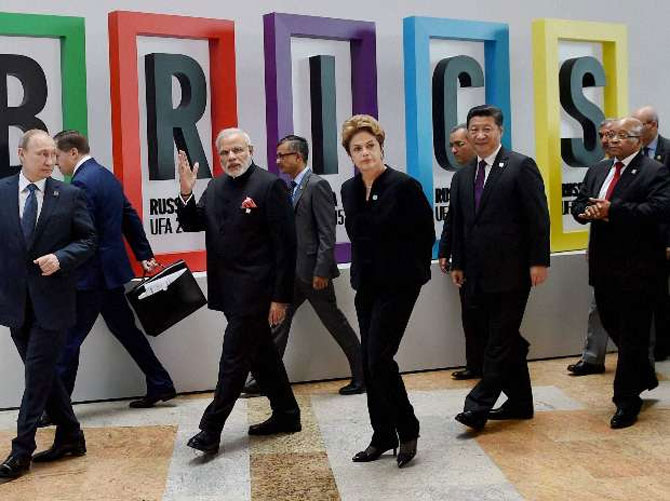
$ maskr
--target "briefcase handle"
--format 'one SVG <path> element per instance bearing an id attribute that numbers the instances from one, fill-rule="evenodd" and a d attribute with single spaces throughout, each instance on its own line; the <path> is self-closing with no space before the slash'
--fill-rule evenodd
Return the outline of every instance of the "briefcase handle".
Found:
<path id="1" fill-rule="evenodd" d="M 143 269 L 143 274 L 141 279 L 140 282 L 133 287 L 132 290 L 134 290 L 138 288 L 144 284 L 151 276 L 148 276 L 147 271 Z M 157 261 L 156 260 L 157 266 L 163 270 L 167 268 L 161 263 Z"/>

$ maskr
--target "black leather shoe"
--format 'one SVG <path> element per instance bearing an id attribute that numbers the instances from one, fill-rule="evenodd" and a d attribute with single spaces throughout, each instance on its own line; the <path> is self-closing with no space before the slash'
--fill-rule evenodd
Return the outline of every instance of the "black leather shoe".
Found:
<path id="1" fill-rule="evenodd" d="M 343 395 L 347 395 L 360 394 L 365 393 L 366 389 L 365 384 L 361 381 L 352 380 L 349 384 L 339 389 L 339 394 Z"/>
<path id="2" fill-rule="evenodd" d="M 22 457 L 10 454 L 3 463 L 0 464 L 0 479 L 10 480 L 17 478 L 29 471 L 31 460 L 29 456 L 25 457 Z"/>
<path id="3" fill-rule="evenodd" d="M 218 452 L 220 441 L 220 434 L 203 430 L 191 438 L 187 441 L 187 446 L 206 453 L 211 454 Z"/>
<path id="4" fill-rule="evenodd" d="M 586 362 L 583 360 L 579 360 L 576 364 L 572 364 L 567 367 L 568 371 L 574 375 L 579 376 L 604 373 L 605 372 L 605 368 L 604 364 L 599 365 Z"/>
<path id="5" fill-rule="evenodd" d="M 280 433 L 291 433 L 300 432 L 302 428 L 299 418 L 277 418 L 274 414 L 270 418 L 263 422 L 250 426 L 248 430 L 248 435 L 270 435 Z"/>
<path id="6" fill-rule="evenodd" d="M 85 440 L 83 432 L 78 435 L 78 437 L 65 442 L 60 442 L 55 441 L 51 448 L 36 454 L 32 458 L 33 462 L 39 463 L 42 462 L 49 462 L 58 460 L 68 455 L 75 456 L 83 456 L 87 452 Z"/>
<path id="7" fill-rule="evenodd" d="M 477 431 L 482 430 L 486 424 L 487 418 L 485 414 L 479 413 L 474 412 L 470 410 L 467 410 L 460 413 L 455 416 L 455 420 Z"/>
<path id="8" fill-rule="evenodd" d="M 451 378 L 455 380 L 463 380 L 476 379 L 481 378 L 481 373 L 466 368 L 466 369 L 455 371 L 451 374 Z"/>
<path id="9" fill-rule="evenodd" d="M 397 459 L 398 468 L 402 468 L 406 465 L 416 456 L 417 448 L 417 442 L 418 438 L 414 438 L 416 439 L 409 440 L 405 442 L 401 442 Z"/>
<path id="10" fill-rule="evenodd" d="M 610 422 L 610 427 L 613 429 L 620 429 L 632 426 L 637 420 L 638 412 L 635 412 L 635 410 L 626 410 L 618 407 Z"/>
<path id="11" fill-rule="evenodd" d="M 130 402 L 129 405 L 130 408 L 150 408 L 160 401 L 167 401 L 172 399 L 176 397 L 176 393 L 175 388 L 171 390 L 160 394 L 152 395 L 147 395 L 137 400 Z"/>
<path id="12" fill-rule="evenodd" d="M 37 427 L 40 428 L 48 427 L 54 424 L 51 419 L 45 411 L 40 417 L 39 421 L 38 422 Z"/>
<path id="13" fill-rule="evenodd" d="M 533 419 L 534 411 L 533 407 L 524 407 L 512 405 L 508 405 L 506 401 L 506 403 L 497 408 L 490 411 L 488 415 L 488 419 L 493 420 L 522 420 Z"/>
<path id="14" fill-rule="evenodd" d="M 371 444 L 364 450 L 357 453 L 352 457 L 352 462 L 369 462 L 377 460 L 381 455 L 390 450 L 394 451 L 393 452 L 393 456 L 395 457 L 397 452 L 398 443 L 397 440 L 394 442 L 392 442 L 378 446 L 375 446 Z"/>

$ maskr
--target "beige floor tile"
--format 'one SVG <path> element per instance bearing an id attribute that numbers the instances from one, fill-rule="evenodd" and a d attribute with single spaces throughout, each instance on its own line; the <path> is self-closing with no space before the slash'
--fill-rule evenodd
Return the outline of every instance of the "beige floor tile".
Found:
<path id="1" fill-rule="evenodd" d="M 66 459 L 48 464 L 33 464 L 30 473 L 9 483 L 0 485 L 0 498 L 4 500 L 30 501 L 103 500 L 160 500 L 164 490 L 175 437 L 175 426 L 152 426 L 96 429 L 85 429 L 88 452 L 86 456 Z M 40 430 L 38 434 L 38 450 L 43 450 L 51 445 L 53 438 L 53 430 Z M 10 433 L 0 433 L 0 442 L 3 446 L 2 457 L 9 452 L 9 444 L 12 437 Z"/>
<path id="2" fill-rule="evenodd" d="M 259 454 L 251 454 L 251 501 L 271 501 L 336 500 L 340 499 L 328 458 L 325 452 L 315 453 Z"/>

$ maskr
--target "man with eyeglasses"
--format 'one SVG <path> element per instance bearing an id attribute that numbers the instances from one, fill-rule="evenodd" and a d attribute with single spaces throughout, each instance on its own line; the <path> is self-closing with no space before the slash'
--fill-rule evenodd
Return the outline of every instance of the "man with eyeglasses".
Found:
<path id="1" fill-rule="evenodd" d="M 659 124 L 659 118 L 655 109 L 650 106 L 644 106 L 634 111 L 632 115 L 643 123 L 643 129 L 641 137 L 643 154 L 661 163 L 670 169 L 670 140 L 660 135 L 658 130 Z M 654 328 L 652 332 L 652 354 L 656 361 L 662 361 L 670 356 L 670 291 L 666 288 L 662 293 L 654 313 Z M 663 224 L 661 228 L 661 232 L 665 239 L 666 250 L 665 283 L 670 279 L 670 224 Z"/>
<path id="2" fill-rule="evenodd" d="M 281 179 L 253 163 L 253 147 L 247 132 L 232 127 L 219 132 L 215 143 L 225 175 L 212 179 L 196 205 L 193 192 L 197 180 L 198 164 L 190 165 L 185 152 L 179 151 L 180 202 L 178 206 L 178 219 L 185 231 L 206 231 L 208 303 L 210 309 L 223 312 L 227 320 L 218 378 L 213 400 L 206 409 L 200 423 L 201 431 L 188 441 L 188 446 L 206 453 L 217 453 L 223 427 L 242 391 L 247 376 L 251 370 L 270 400 L 272 415 L 267 421 L 249 427 L 249 435 L 267 435 L 282 432 L 296 432 L 301 430 L 300 411 L 291 388 L 283 363 L 272 340 L 271 329 L 284 321 L 286 310 L 292 300 L 296 253 L 296 241 L 294 220 L 285 183 Z"/>
<path id="3" fill-rule="evenodd" d="M 605 372 L 605 359 L 609 337 L 602 325 L 595 300 L 593 294 L 588 316 L 587 334 L 583 351 L 580 360 L 573 364 L 568 365 L 567 370 L 575 376 L 582 376 L 595 374 L 599 374 Z M 609 145 L 609 140 L 612 135 L 611 126 L 618 121 L 613 118 L 607 118 L 601 122 L 598 132 L 602 148 L 606 158 L 610 158 Z"/>
<path id="4" fill-rule="evenodd" d="M 345 316 L 337 305 L 333 281 L 339 274 L 334 254 L 336 231 L 336 219 L 334 195 L 328 181 L 314 173 L 308 166 L 309 148 L 305 138 L 289 134 L 278 142 L 276 153 L 276 161 L 280 171 L 291 178 L 290 197 L 295 216 L 297 237 L 297 259 L 296 263 L 293 301 L 287 310 L 286 318 L 273 332 L 273 339 L 282 357 L 286 349 L 293 316 L 299 307 L 306 301 L 310 303 L 321 321 L 347 357 L 353 381 L 339 389 L 339 394 L 346 395 L 363 393 L 365 389 L 362 366 L 360 341 Z M 259 394 L 260 388 L 251 381 L 245 388 L 245 395 Z"/>
<path id="5" fill-rule="evenodd" d="M 619 349 L 614 384 L 614 402 L 617 409 L 610 422 L 611 429 L 624 428 L 635 424 L 642 405 L 641 392 L 655 388 L 659 384 L 648 356 L 649 338 L 653 310 L 662 287 L 663 268 L 665 263 L 665 245 L 658 230 L 658 224 L 670 217 L 670 174 L 665 167 L 640 153 L 643 124 L 638 120 L 629 116 L 612 125 L 609 148 L 612 159 L 602 161 L 588 170 L 580 191 L 572 207 L 572 216 L 581 224 L 591 223 L 591 234 L 589 244 L 589 283 L 593 286 L 598 310 L 604 327 Z"/>
<path id="6" fill-rule="evenodd" d="M 666 165 L 666 167 L 670 166 L 670 140 L 660 135 L 659 130 L 659 118 L 655 109 L 651 106 L 645 106 L 635 110 L 631 116 L 637 119 L 642 123 L 643 127 L 641 135 L 641 150 L 644 155 Z"/>

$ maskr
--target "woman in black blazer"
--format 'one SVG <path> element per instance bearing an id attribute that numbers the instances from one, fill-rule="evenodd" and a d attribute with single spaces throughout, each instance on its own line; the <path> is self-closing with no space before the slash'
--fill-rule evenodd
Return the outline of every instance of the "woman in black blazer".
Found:
<path id="1" fill-rule="evenodd" d="M 394 358 L 421 288 L 430 278 L 430 263 L 435 236 L 432 211 L 419 183 L 414 179 L 384 164 L 383 159 L 384 130 L 372 116 L 357 115 L 344 122 L 342 130 L 342 144 L 360 173 L 344 183 L 341 192 L 346 218 L 346 227 L 352 246 L 351 283 L 356 292 L 355 303 L 361 335 L 362 351 L 369 412 L 374 433 L 370 445 L 351 459 L 356 462 L 374 461 L 391 448 L 395 453 L 399 442 L 398 466 L 402 467 L 415 457 L 419 427 Z"/>

